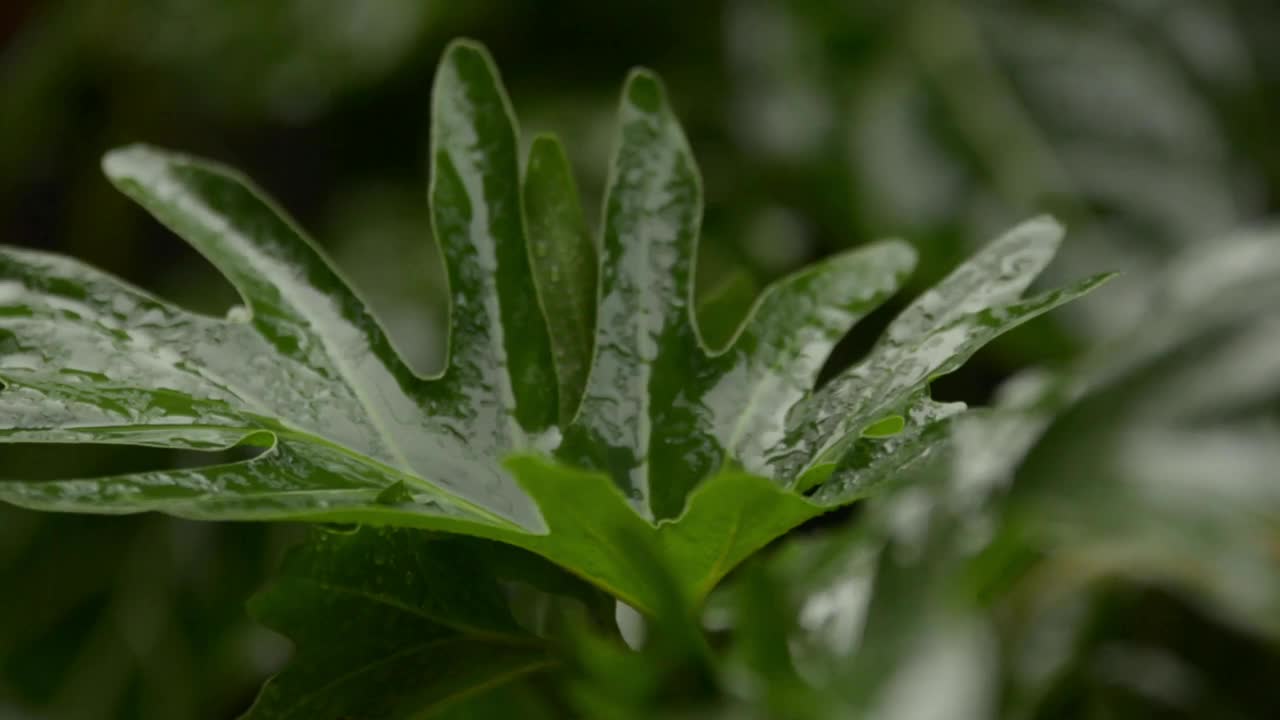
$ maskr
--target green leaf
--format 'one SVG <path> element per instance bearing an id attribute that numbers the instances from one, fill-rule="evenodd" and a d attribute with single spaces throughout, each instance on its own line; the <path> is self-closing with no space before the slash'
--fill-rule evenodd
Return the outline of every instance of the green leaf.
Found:
<path id="1" fill-rule="evenodd" d="M 737 470 L 724 470 L 702 482 L 693 492 L 682 515 L 653 525 L 635 513 L 622 493 L 606 474 L 570 469 L 538 456 L 521 456 L 508 460 L 508 467 L 543 510 L 549 533 L 509 539 L 545 556 L 562 561 L 570 570 L 647 614 L 663 603 L 663 592 L 637 572 L 634 545 L 638 538 L 648 543 L 648 552 L 665 561 L 690 606 L 698 606 L 717 582 L 745 558 L 786 531 L 823 512 L 822 508 L 762 477 Z"/>
<path id="2" fill-rule="evenodd" d="M 557 405 L 550 346 L 529 267 L 529 256 L 521 210 L 518 145 L 514 114 L 491 59 L 482 47 L 466 41 L 451 44 L 437 72 L 432 105 L 432 181 L 430 191 L 434 234 L 443 252 L 451 290 L 451 327 L 448 369 L 433 398 L 440 406 L 467 418 L 466 444 L 494 454 L 518 444 L 525 432 L 542 431 L 554 422 Z"/>
<path id="3" fill-rule="evenodd" d="M 715 657 L 698 620 L 696 609 L 687 604 L 681 584 L 671 572 L 671 568 L 645 535 L 623 535 L 619 539 L 621 547 L 635 558 L 635 570 L 655 592 L 659 610 L 644 621 L 639 633 L 629 639 L 630 646 L 610 637 L 582 630 L 572 633 L 564 692 L 580 717 L 625 720 L 653 717 L 656 705 L 664 708 L 663 716 L 683 716 L 686 706 L 701 707 L 715 692 Z"/>
<path id="4" fill-rule="evenodd" d="M 755 563 L 745 566 L 732 585 L 732 616 L 740 620 L 734 628 L 734 644 L 725 664 L 737 674 L 752 677 L 756 682 L 744 683 L 751 704 L 769 708 L 769 717 L 808 718 L 821 716 L 820 709 L 829 707 L 798 672 L 793 655 L 799 648 L 794 641 L 793 621 L 798 609 L 786 592 L 778 592 L 786 581 L 772 564 Z"/>
<path id="5" fill-rule="evenodd" d="M 856 499 L 928 455 L 942 418 L 927 401 L 928 380 L 952 369 L 995 336 L 1092 288 L 1100 279 L 1028 300 L 1017 299 L 1056 249 L 1061 229 L 1037 220 L 1001 239 L 904 312 L 867 360 L 815 393 L 813 385 L 832 348 L 853 325 L 895 293 L 917 261 L 911 246 L 896 240 L 873 243 L 798 271 L 763 290 L 741 325 L 708 348 L 694 318 L 692 277 L 702 199 L 697 167 L 659 81 L 645 70 L 633 73 L 624 88 L 600 249 L 598 304 L 592 298 L 589 248 L 563 154 L 549 138 L 536 142 L 525 185 L 520 185 L 516 123 L 488 54 L 470 42 L 447 49 L 435 82 L 430 198 L 434 228 L 448 271 L 452 322 L 447 366 L 438 377 L 418 377 L 405 366 L 361 300 L 311 242 L 245 179 L 217 165 L 140 146 L 110 153 L 103 164 L 112 181 L 212 261 L 237 287 L 246 304 L 221 319 L 192 314 L 69 259 L 0 248 L 0 406 L 0 441 L 14 443 L 92 442 L 209 450 L 237 447 L 253 457 L 235 462 L 114 477 L 0 484 L 0 500 L 38 509 L 103 513 L 158 511 L 199 519 L 319 521 L 393 525 L 473 535 L 530 549 L 647 613 L 664 606 L 627 547 L 639 537 L 670 569 L 686 602 L 696 605 L 742 558 L 825 509 Z M 893 417 L 894 437 L 878 438 L 874 423 Z"/>
<path id="6" fill-rule="evenodd" d="M 568 428 L 558 454 L 564 461 L 609 473 L 643 516 L 660 519 L 678 516 L 691 489 L 729 456 L 756 472 L 766 470 L 763 450 L 779 438 L 789 409 L 807 393 L 828 352 L 851 326 L 896 290 L 916 260 L 906 243 L 891 241 L 841 255 L 797 273 L 766 289 L 729 347 L 718 354 L 707 349 L 693 320 L 692 269 L 702 202 L 700 182 L 687 142 L 666 102 L 661 84 L 650 73 L 633 72 L 623 93 L 620 126 L 606 205 L 596 354 L 579 414 Z"/>
<path id="7" fill-rule="evenodd" d="M 757 472 L 770 473 L 768 458 L 786 433 L 790 416 L 804 404 L 829 353 L 850 328 L 892 296 L 915 266 L 916 255 L 907 243 L 889 240 L 840 254 L 789 275 L 764 290 L 729 348 L 713 360 L 718 382 L 707 393 L 715 412 L 716 435 L 735 459 Z"/>
<path id="8" fill-rule="evenodd" d="M 793 479 L 801 489 L 824 481 L 841 457 L 866 429 L 927 388 L 931 380 L 956 370 L 983 345 L 1022 324 L 1097 288 L 1112 276 L 1102 275 L 1027 299 L 1020 297 L 1053 257 L 1062 239 L 1062 227 L 1048 218 L 1039 218 L 1021 225 L 995 241 L 914 302 L 891 323 L 884 336 L 865 359 L 845 371 L 797 407 L 785 438 L 769 456 L 778 476 Z"/>
<path id="9" fill-rule="evenodd" d="M 560 425 L 566 425 L 578 408 L 591 364 L 596 317 L 597 263 L 595 248 L 588 231 L 570 166 L 562 145 L 555 137 L 542 135 L 535 138 L 530 149 L 523 190 L 533 274 L 550 335 L 558 382 Z"/>
<path id="10" fill-rule="evenodd" d="M 1280 576 L 1275 572 L 1280 539 L 1280 495 L 1276 481 L 1280 444 L 1275 412 L 1280 403 L 1280 328 L 1275 319 L 1280 303 L 1280 233 L 1273 231 L 1219 239 L 1213 245 L 1178 258 L 1146 291 L 1148 303 L 1142 321 L 1065 372 L 1066 396 L 1019 470 L 1011 507 L 1028 536 L 1048 553 L 1041 575 L 1059 593 L 1115 576 L 1176 589 L 1236 624 L 1273 639 L 1280 638 Z"/>
<path id="11" fill-rule="evenodd" d="M 644 516 L 669 517 L 678 513 L 688 489 L 719 461 L 719 453 L 693 410 L 675 407 L 674 398 L 694 376 L 693 360 L 699 353 L 697 334 L 691 321 L 692 265 L 702 208 L 700 179 L 685 137 L 669 108 L 660 81 L 648 71 L 634 71 L 628 79 L 620 103 L 618 132 L 605 203 L 596 352 L 579 414 L 568 427 L 560 455 L 568 461 L 610 473 Z"/>
<path id="12" fill-rule="evenodd" d="M 245 720 L 296 718 L 421 718 L 474 695 L 553 666 L 555 660 L 539 640 L 523 632 L 510 616 L 504 595 L 483 564 L 472 557 L 473 541 L 394 529 L 362 529 L 348 534 L 315 529 L 308 543 L 294 551 L 286 561 L 281 578 L 254 599 L 250 607 L 256 619 L 295 640 L 296 656 L 285 670 L 267 683 Z"/>
<path id="13" fill-rule="evenodd" d="M 892 437 L 901 433 L 905 430 L 906 420 L 904 416 L 895 414 L 874 422 L 862 432 L 862 438 L 880 439 Z"/>
<path id="14" fill-rule="evenodd" d="M 430 715 L 432 720 L 510 720 L 513 707 L 519 708 L 521 720 L 558 720 L 564 717 L 557 706 L 548 700 L 548 689 L 534 686 L 533 680 L 522 683 L 509 684 L 455 704 L 451 704 Z"/>
<path id="15" fill-rule="evenodd" d="M 894 481 L 909 477 L 910 471 L 944 446 L 951 431 L 951 420 L 966 410 L 963 403 L 935 403 L 923 393 L 913 401 L 904 415 L 894 416 L 898 429 L 897 434 L 881 437 L 865 433 L 849 447 L 832 470 L 832 474 L 819 485 L 810 496 L 813 501 L 828 506 L 844 505 L 879 492 Z"/>
<path id="16" fill-rule="evenodd" d="M 4 498 L 36 507 L 71 509 L 96 497 L 97 511 L 116 512 L 161 509 L 187 517 L 273 519 L 383 510 L 394 485 L 415 502 L 393 505 L 422 513 L 515 527 L 540 527 L 537 510 L 498 465 L 497 457 L 530 443 L 555 416 L 548 345 L 529 273 L 519 205 L 518 159 L 509 109 L 485 54 L 462 42 L 448 50 L 437 82 L 433 196 L 437 234 L 449 260 L 454 320 L 448 373 L 438 379 L 419 379 L 409 372 L 358 298 L 309 241 L 244 179 L 220 166 L 140 147 L 110 153 L 104 164 L 109 178 L 208 257 L 236 285 L 249 309 L 220 320 L 190 314 L 70 260 L 8 249 L 0 257 L 7 289 L 4 312 L 6 420 L 0 434 L 8 442 L 108 442 L 213 449 L 241 444 L 267 449 L 251 461 L 194 470 L 146 473 L 124 478 L 3 486 Z"/>

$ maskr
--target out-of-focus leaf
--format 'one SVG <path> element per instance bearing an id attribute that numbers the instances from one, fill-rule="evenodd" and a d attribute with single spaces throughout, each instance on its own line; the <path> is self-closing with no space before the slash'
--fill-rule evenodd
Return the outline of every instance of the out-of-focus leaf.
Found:
<path id="1" fill-rule="evenodd" d="M 683 583 L 671 572 L 672 567 L 644 535 L 623 533 L 616 544 L 635 558 L 634 569 L 653 590 L 657 611 L 644 620 L 627 639 L 630 648 L 612 639 L 580 629 L 570 635 L 573 653 L 569 666 L 567 696 L 581 716 L 606 720 L 641 720 L 658 712 L 668 717 L 698 716 L 698 711 L 715 702 L 715 670 L 712 652 L 685 597 Z"/>
<path id="2" fill-rule="evenodd" d="M 1152 308 L 1144 322 L 1085 361 L 1070 379 L 1079 398 L 1053 423 L 1019 475 L 1017 510 L 1026 514 L 1025 525 L 1048 542 L 1054 559 L 1047 568 L 1065 587 L 1111 575 L 1172 584 L 1205 599 L 1228 618 L 1274 637 L 1279 633 L 1280 586 L 1274 573 L 1280 512 L 1280 486 L 1274 481 L 1280 437 L 1274 412 L 1280 401 L 1280 329 L 1273 318 L 1280 299 L 1280 243 L 1274 233 L 1259 233 L 1193 253 L 1173 266 L 1151 291 Z"/>
<path id="3" fill-rule="evenodd" d="M 803 211 L 836 228 L 832 241 L 891 230 L 917 238 L 925 260 L 952 258 L 972 249 L 1009 218 L 1050 211 L 1067 221 L 1077 238 L 1050 271 L 1051 281 L 1104 267 L 1141 278 L 1158 272 L 1173 254 L 1268 212 L 1266 194 L 1254 190 L 1276 174 L 1276 156 L 1262 128 L 1275 124 L 1274 89 L 1262 70 L 1275 54 L 1263 38 L 1278 18 L 1266 3 L 1225 3 L 1195 0 L 1174 7 L 1112 0 L 1067 6 L 1060 3 L 956 3 L 934 0 L 857 6 L 788 1 L 738 0 L 730 4 L 725 26 L 734 69 L 735 126 L 741 142 L 790 188 L 798 175 L 813 179 L 798 195 Z M 1064 314 L 1072 334 L 1102 339 L 1140 319 L 1141 291 L 1128 282 Z M 1048 327 L 1010 338 L 1021 354 L 1049 360 L 1065 339 Z M 931 265 L 920 274 L 929 281 L 945 266 Z"/>
<path id="4" fill-rule="evenodd" d="M 718 349 L 725 347 L 732 339 L 759 292 L 759 288 L 751 274 L 741 268 L 737 268 L 727 273 L 708 289 L 700 289 L 697 310 L 697 319 L 700 332 L 708 347 Z"/>
<path id="5" fill-rule="evenodd" d="M 474 695 L 550 667 L 555 660 L 541 641 L 519 629 L 509 612 L 505 596 L 484 565 L 468 555 L 469 541 L 431 536 L 420 531 L 365 528 L 353 532 L 313 531 L 310 541 L 288 557 L 280 579 L 253 600 L 251 610 L 257 619 L 295 640 L 297 654 L 288 667 L 267 684 L 246 718 L 418 718 Z"/>
<path id="6" fill-rule="evenodd" d="M 271 570 L 266 561 L 289 527 L 197 525 L 162 517 L 142 517 L 125 522 L 42 515 L 7 507 L 0 512 L 0 583 L 13 589 L 26 585 L 40 592 L 9 592 L 0 602 L 0 717 L 133 718 L 140 720 L 190 720 L 238 711 L 242 702 L 276 666 L 282 649 L 270 634 L 245 618 L 241 604 Z M 20 458 L 6 453 L 6 461 L 16 464 Z"/>
<path id="7" fill-rule="evenodd" d="M 730 656 L 727 690 L 749 707 L 771 706 L 772 716 L 816 719 L 858 716 L 904 718 L 984 718 L 994 716 L 997 655 L 993 629 L 965 590 L 972 562 L 984 547 L 965 538 L 985 521 L 979 508 L 958 502 L 954 471 L 958 450 L 950 440 L 950 428 L 928 461 L 903 471 L 910 475 L 868 503 L 859 523 L 817 537 L 789 539 L 764 561 L 756 576 L 744 571 L 717 599 L 715 608 L 742 643 L 736 656 Z M 765 641 L 774 649 L 764 657 L 751 651 Z M 765 600 L 783 613 L 762 611 L 756 604 Z M 753 627 L 768 621 L 769 628 Z"/>
<path id="8" fill-rule="evenodd" d="M 330 0 L 301 0 L 266 10 L 251 2 L 188 3 L 172 0 L 131 0 L 105 16 L 85 39 L 132 64 L 147 68 L 164 67 L 166 77 L 180 78 L 202 89 L 210 111 L 249 117 L 262 116 L 296 122 L 319 114 L 345 95 L 386 77 L 408 58 L 442 12 L 434 4 L 378 0 L 357 7 Z"/>
<path id="9" fill-rule="evenodd" d="M 539 686 L 535 684 L 539 676 L 535 675 L 531 681 L 523 683 L 510 683 L 479 695 L 450 704 L 430 714 L 431 720 L 510 720 L 514 708 L 518 708 L 521 720 L 555 720 L 564 717 L 559 711 L 557 705 L 548 700 L 546 691 L 539 692 Z"/>

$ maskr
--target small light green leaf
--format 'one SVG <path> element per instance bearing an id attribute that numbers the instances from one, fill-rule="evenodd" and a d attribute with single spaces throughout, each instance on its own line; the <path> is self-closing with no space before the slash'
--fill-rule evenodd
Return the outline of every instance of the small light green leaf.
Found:
<path id="1" fill-rule="evenodd" d="M 966 409 L 963 403 L 937 403 L 928 398 L 927 393 L 921 393 L 911 404 L 904 415 L 892 416 L 889 420 L 895 421 L 897 432 L 877 437 L 866 433 L 849 447 L 837 462 L 817 466 L 804 477 L 798 487 L 801 491 L 816 486 L 810 500 L 825 506 L 836 507 L 874 495 L 893 485 L 894 481 L 909 478 L 913 468 L 943 449 L 951 432 L 951 420 Z"/>
<path id="2" fill-rule="evenodd" d="M 550 533 L 518 540 L 519 544 L 563 564 L 572 571 L 643 612 L 650 612 L 663 603 L 659 591 L 635 575 L 629 545 L 639 538 L 650 544 L 650 551 L 665 559 L 691 607 L 699 606 L 716 583 L 745 558 L 791 528 L 823 512 L 822 508 L 762 477 L 727 469 L 707 479 L 692 493 L 681 517 L 660 521 L 655 527 L 637 515 L 614 483 L 604 474 L 569 469 L 537 456 L 524 456 L 511 459 L 507 465 L 543 510 Z"/>
<path id="3" fill-rule="evenodd" d="M 892 415 L 873 423 L 863 430 L 862 434 L 862 438 L 880 439 L 892 437 L 899 434 L 904 430 L 906 422 L 904 417 L 900 415 Z"/>
<path id="4" fill-rule="evenodd" d="M 571 169 L 562 146 L 556 138 L 544 135 L 535 138 L 531 146 L 523 189 L 533 276 L 549 331 L 558 381 L 560 425 L 566 425 L 578 408 L 591 366 L 597 297 L 597 260 L 594 244 L 588 232 Z"/>
<path id="5" fill-rule="evenodd" d="M 406 530 L 365 528 L 353 533 L 312 532 L 309 542 L 289 555 L 280 579 L 253 600 L 250 610 L 258 620 L 295 640 L 296 655 L 284 671 L 268 682 L 244 720 L 308 719 L 351 717 L 419 718 L 483 691 L 550 667 L 555 661 L 540 640 L 523 632 L 512 619 L 500 586 L 469 551 L 473 541 Z"/>

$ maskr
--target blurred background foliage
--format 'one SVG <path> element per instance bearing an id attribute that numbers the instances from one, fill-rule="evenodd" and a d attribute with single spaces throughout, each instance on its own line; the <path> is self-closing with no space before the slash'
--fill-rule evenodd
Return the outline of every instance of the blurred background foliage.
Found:
<path id="1" fill-rule="evenodd" d="M 908 542 L 866 520 L 897 513 L 859 510 L 826 522 L 747 571 L 710 613 L 725 625 L 781 582 L 800 619 L 829 636 L 788 639 L 808 687 L 854 676 L 839 702 L 890 717 L 928 717 L 907 695 L 872 694 L 900 665 L 852 652 L 863 610 L 886 628 L 921 626 L 915 646 L 887 631 L 862 637 L 879 658 L 968 687 L 978 694 L 952 707 L 958 718 L 996 708 L 1009 717 L 1280 717 L 1275 696 L 1260 689 L 1280 674 L 1277 507 L 1277 362 L 1261 369 L 1247 360 L 1279 356 L 1272 319 L 1280 273 L 1256 275 L 1237 298 L 1229 287 L 1280 241 L 1264 224 L 1280 207 L 1280 6 L 1270 0 L 749 0 L 588 2 L 584 0 L 364 0 L 7 0 L 0 9 L 0 226 L 3 242 L 67 252 L 200 311 L 225 313 L 235 296 L 204 262 L 107 186 L 97 165 L 105 149 L 140 140 L 219 159 L 251 175 L 318 237 L 373 305 L 406 357 L 423 372 L 439 367 L 446 308 L 425 205 L 428 97 L 434 64 L 448 39 L 468 34 L 493 50 L 526 131 L 553 130 L 564 136 L 590 214 L 600 204 L 616 93 L 628 67 L 643 63 L 663 75 L 703 171 L 707 197 L 698 287 L 715 302 L 744 308 L 759 287 L 806 262 L 877 237 L 901 236 L 919 245 L 924 262 L 913 287 L 925 288 L 980 243 L 1027 215 L 1051 211 L 1071 228 L 1057 277 L 1120 269 L 1126 276 L 1082 303 L 1016 333 L 937 386 L 939 399 L 985 402 L 1018 367 L 1066 367 L 1065 413 L 1019 471 L 982 562 L 916 551 L 930 567 L 911 571 L 877 561 L 881 545 Z M 247 621 L 242 603 L 272 572 L 296 528 L 200 525 L 159 518 L 48 517 L 0 509 L 0 718 L 228 718 L 244 707 L 288 646 Z M 68 477 L 194 461 L 157 452 L 54 447 L 3 451 L 0 477 Z M 886 600 L 857 611 L 871 572 L 890 597 L 919 598 L 932 581 L 1008 598 L 902 611 Z M 805 693 L 766 666 L 770 637 L 742 638 L 740 687 L 760 681 L 798 704 Z M 841 367 L 868 346 L 893 308 L 859 328 L 831 361 Z M 933 525 L 961 534 L 985 516 L 974 511 Z M 1256 256 L 1230 254 L 1240 229 L 1253 229 Z M 921 647 L 936 661 L 910 663 Z M 997 650 L 1021 661 L 996 664 Z"/>

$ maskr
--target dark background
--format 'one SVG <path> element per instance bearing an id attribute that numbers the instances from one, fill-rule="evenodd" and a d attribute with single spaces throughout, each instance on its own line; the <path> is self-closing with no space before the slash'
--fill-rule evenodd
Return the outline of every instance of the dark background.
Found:
<path id="1" fill-rule="evenodd" d="M 750 292 L 811 259 L 892 234 L 916 242 L 924 258 L 911 290 L 920 291 L 985 240 L 1027 215 L 1052 211 L 1072 232 L 1049 280 L 1123 269 L 1124 281 L 995 345 L 937 388 L 938 397 L 981 402 L 1014 368 L 1060 362 L 1130 321 L 1141 281 L 1181 249 L 1269 217 L 1280 202 L 1280 6 L 1269 0 L 1018 2 L 753 0 L 588 2 L 584 0 L 279 0 L 7 0 L 0 8 L 0 242 L 66 252 L 202 312 L 225 313 L 234 292 L 198 256 L 107 185 L 97 165 L 104 150 L 137 140 L 216 158 L 252 175 L 321 241 L 369 299 L 408 358 L 424 372 L 440 363 L 443 283 L 429 236 L 425 190 L 429 88 L 443 44 L 462 34 L 485 42 L 501 67 L 525 133 L 552 129 L 564 137 L 591 215 L 599 205 L 616 93 L 628 68 L 643 64 L 663 75 L 703 171 L 707 203 L 699 282 L 703 290 L 730 282 Z M 47 517 L 0 507 L 0 718 L 225 718 L 246 706 L 260 680 L 287 656 L 287 644 L 247 621 L 242 603 L 269 575 L 296 528 L 193 524 L 161 518 Z M 2 447 L 0 477 L 83 477 L 194 460 L 156 451 Z M 856 331 L 831 362 L 837 367 L 856 355 L 889 317 L 891 307 Z M 1188 642 L 1221 643 L 1214 631 L 1188 630 Z M 1178 608 L 1172 625 L 1196 627 Z"/>

